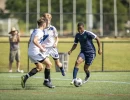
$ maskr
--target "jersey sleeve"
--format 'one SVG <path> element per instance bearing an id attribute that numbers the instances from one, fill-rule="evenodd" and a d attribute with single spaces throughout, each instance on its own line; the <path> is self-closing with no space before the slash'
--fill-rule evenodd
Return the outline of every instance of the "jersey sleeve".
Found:
<path id="1" fill-rule="evenodd" d="M 94 39 L 98 36 L 92 32 L 88 31 L 88 36 L 93 39 Z"/>
<path id="2" fill-rule="evenodd" d="M 74 44 L 78 44 L 78 36 L 77 33 L 74 40 Z"/>
<path id="3" fill-rule="evenodd" d="M 54 31 L 53 29 L 54 32 L 54 36 L 57 37 L 58 37 L 58 33 L 56 28 L 53 26 Z"/>
<path id="4" fill-rule="evenodd" d="M 35 36 L 38 37 L 39 40 L 41 37 L 40 31 L 39 33 L 37 29 L 35 32 Z"/>

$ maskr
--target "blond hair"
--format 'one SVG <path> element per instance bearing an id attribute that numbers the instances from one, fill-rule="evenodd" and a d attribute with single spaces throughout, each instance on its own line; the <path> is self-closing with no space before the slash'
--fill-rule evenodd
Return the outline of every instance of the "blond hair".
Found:
<path id="1" fill-rule="evenodd" d="M 44 12 L 43 17 L 47 19 L 52 19 L 52 15 L 49 13 L 45 13 Z"/>

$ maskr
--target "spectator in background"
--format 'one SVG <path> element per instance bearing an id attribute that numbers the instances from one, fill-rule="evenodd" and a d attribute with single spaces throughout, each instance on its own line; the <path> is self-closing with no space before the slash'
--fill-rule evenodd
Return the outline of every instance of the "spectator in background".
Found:
<path id="1" fill-rule="evenodd" d="M 12 72 L 12 64 L 14 61 L 14 57 L 16 61 L 17 71 L 15 72 L 22 72 L 22 70 L 20 70 L 20 52 L 19 48 L 20 36 L 18 30 L 15 29 L 15 27 L 12 27 L 10 32 L 9 33 L 9 37 L 10 47 L 9 60 L 9 72 Z"/>

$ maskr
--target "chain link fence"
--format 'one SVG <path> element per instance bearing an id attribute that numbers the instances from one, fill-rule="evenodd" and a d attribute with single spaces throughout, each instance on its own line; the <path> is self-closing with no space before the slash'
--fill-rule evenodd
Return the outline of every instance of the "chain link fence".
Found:
<path id="1" fill-rule="evenodd" d="M 100 55 L 97 54 L 95 59 L 93 63 L 90 68 L 91 71 L 130 71 L 130 52 L 129 54 L 130 46 L 130 41 L 102 41 L 102 49 L 103 53 L 104 54 Z M 69 57 L 67 54 L 68 50 L 70 49 L 73 44 L 73 42 L 68 42 L 60 41 L 58 45 L 58 49 L 60 56 L 60 61 L 62 62 L 63 66 L 67 72 L 72 72 L 75 62 L 76 58 L 80 51 L 80 48 L 78 44 L 78 46 Z M 20 55 L 21 61 L 21 69 L 25 71 L 23 72 L 27 72 L 31 70 L 30 69 L 34 68 L 36 66 L 32 63 L 31 63 L 28 57 L 28 42 L 20 42 L 20 46 L 21 56 Z M 1 46 L 0 55 L 0 72 L 8 72 L 9 54 L 9 43 L 7 42 L 0 42 L 0 48 Z M 58 71 L 56 67 L 52 58 L 50 56 L 50 59 L 53 64 L 52 68 L 51 69 L 53 72 Z M 12 69 L 13 69 L 13 72 L 16 72 L 16 65 L 15 61 L 14 61 Z M 79 72 L 83 72 L 83 64 L 81 64 L 79 68 L 80 68 Z M 96 48 L 97 48 L 97 44 L 94 42 Z"/>

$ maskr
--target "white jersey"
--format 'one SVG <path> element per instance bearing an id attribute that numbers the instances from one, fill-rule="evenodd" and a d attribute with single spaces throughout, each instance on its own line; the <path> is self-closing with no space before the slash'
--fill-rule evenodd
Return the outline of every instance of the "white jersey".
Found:
<path id="1" fill-rule="evenodd" d="M 44 34 L 43 40 L 42 43 L 43 45 L 44 43 L 45 47 L 53 47 L 53 46 L 55 42 L 55 37 L 59 36 L 58 35 L 57 29 L 53 26 L 51 24 L 49 27 L 43 30 Z"/>
<path id="2" fill-rule="evenodd" d="M 37 36 L 38 37 L 38 41 L 40 44 L 43 38 L 44 33 L 43 32 L 41 29 L 36 29 L 32 32 L 29 43 L 28 54 L 31 55 L 36 55 L 40 53 L 40 49 L 33 43 L 34 37 Z"/>

